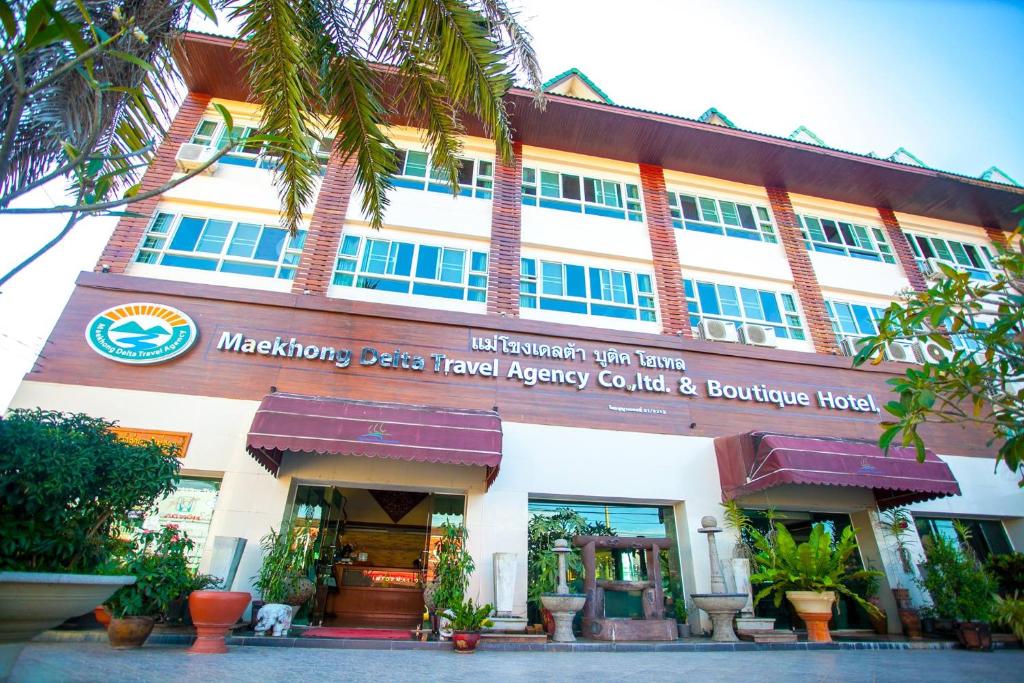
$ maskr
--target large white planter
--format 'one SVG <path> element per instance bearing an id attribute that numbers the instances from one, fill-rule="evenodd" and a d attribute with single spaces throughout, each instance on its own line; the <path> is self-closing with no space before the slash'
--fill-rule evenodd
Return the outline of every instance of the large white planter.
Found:
<path id="1" fill-rule="evenodd" d="M 6 680 L 24 644 L 43 631 L 57 626 L 69 618 L 87 613 L 105 601 L 120 587 L 134 583 L 136 579 L 132 576 L 109 576 L 24 572 L 0 572 L 0 681 Z"/>

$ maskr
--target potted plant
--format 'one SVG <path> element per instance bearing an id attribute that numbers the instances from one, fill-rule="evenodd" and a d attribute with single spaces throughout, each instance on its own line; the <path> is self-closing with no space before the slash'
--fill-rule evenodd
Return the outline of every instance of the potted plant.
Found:
<path id="1" fill-rule="evenodd" d="M 260 541 L 263 558 L 259 573 L 253 578 L 254 586 L 263 599 L 258 612 L 273 606 L 268 612 L 282 612 L 281 606 L 287 606 L 288 619 L 274 631 L 285 635 L 298 608 L 310 599 L 315 591 L 315 585 L 307 578 L 307 572 L 312 563 L 313 545 L 308 525 L 290 525 L 286 532 L 280 533 L 272 529 Z"/>
<path id="2" fill-rule="evenodd" d="M 489 619 L 494 607 L 490 604 L 476 607 L 471 599 L 446 610 L 446 614 L 449 619 L 452 630 L 452 640 L 455 652 L 460 653 L 474 653 L 481 636 L 481 628 L 493 626 L 493 622 Z"/>
<path id="3" fill-rule="evenodd" d="M 880 523 L 884 533 L 892 539 L 892 549 L 896 557 L 899 575 L 915 577 L 909 543 L 909 537 L 912 520 L 910 513 L 904 508 L 892 508 L 881 513 Z M 892 589 L 897 605 L 899 618 L 905 635 L 912 639 L 920 638 L 922 634 L 920 611 L 912 604 L 909 589 L 903 587 L 900 576 L 896 577 L 896 587 Z"/>
<path id="4" fill-rule="evenodd" d="M 989 649 L 991 645 L 991 631 L 989 623 L 995 603 L 996 583 L 982 568 L 962 537 L 951 539 L 938 535 L 925 538 L 926 559 L 923 575 L 919 580 L 920 586 L 930 593 L 937 618 L 952 620 L 958 638 L 963 646 L 972 649 Z"/>
<path id="5" fill-rule="evenodd" d="M 7 676 L 25 641 L 71 617 L 88 612 L 105 601 L 115 590 L 136 580 L 129 575 L 99 575 L 100 568 L 108 563 L 117 541 L 112 531 L 130 526 L 132 514 L 175 490 L 180 465 L 173 447 L 152 442 L 132 443 L 118 439 L 110 430 L 114 423 L 85 415 L 37 410 L 13 410 L 0 420 L 0 538 L 0 623 L 4 624 L 4 641 L 0 648 L 0 681 Z"/>
<path id="6" fill-rule="evenodd" d="M 755 564 L 758 570 L 751 577 L 752 583 L 765 584 L 755 597 L 755 604 L 769 595 L 773 595 L 774 605 L 780 607 L 784 596 L 791 603 L 800 617 L 807 625 L 809 640 L 813 642 L 831 642 L 828 626 L 837 592 L 848 597 L 872 615 L 877 609 L 848 587 L 848 583 L 878 576 L 880 572 L 856 568 L 853 554 L 856 549 L 855 530 L 851 527 L 845 528 L 838 542 L 834 544 L 832 536 L 821 522 L 813 525 L 808 541 L 798 545 L 784 525 L 776 523 L 774 543 L 756 530 L 751 531 L 757 552 Z"/>
<path id="7" fill-rule="evenodd" d="M 1024 599 L 1019 592 L 1007 597 L 997 596 L 993 612 L 993 621 L 998 624 L 1007 628 L 1014 634 L 1020 643 L 1024 644 Z"/>
<path id="8" fill-rule="evenodd" d="M 136 577 L 135 583 L 119 588 L 105 604 L 113 614 L 106 632 L 112 648 L 123 649 L 141 647 L 152 631 L 157 616 L 166 614 L 171 601 L 190 586 L 194 580 L 186 557 L 195 544 L 172 524 L 157 531 L 142 531 L 126 544 L 125 550 L 114 565 L 115 571 Z"/>
<path id="9" fill-rule="evenodd" d="M 449 637 L 451 631 L 449 627 L 447 613 L 462 605 L 470 574 L 475 570 L 475 562 L 466 549 L 468 532 L 464 525 L 445 522 L 441 527 L 441 533 L 435 548 L 435 585 L 432 596 L 437 620 L 437 630 L 444 637 Z"/>

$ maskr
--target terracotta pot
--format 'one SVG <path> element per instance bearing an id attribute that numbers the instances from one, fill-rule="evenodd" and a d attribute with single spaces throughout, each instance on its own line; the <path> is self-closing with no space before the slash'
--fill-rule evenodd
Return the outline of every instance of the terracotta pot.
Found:
<path id="1" fill-rule="evenodd" d="M 901 588 L 896 588 L 891 590 L 897 603 L 898 608 L 903 609 L 909 609 L 913 607 L 910 596 L 910 592 L 909 589 Z"/>
<path id="2" fill-rule="evenodd" d="M 992 640 L 991 627 L 987 622 L 975 621 L 966 621 L 964 622 L 958 622 L 956 630 L 958 639 L 960 643 L 964 648 L 972 650 L 992 650 Z"/>
<path id="3" fill-rule="evenodd" d="M 835 593 L 831 591 L 816 592 L 812 591 L 787 591 L 786 596 L 795 609 L 798 615 L 805 623 L 807 627 L 809 642 L 832 642 L 828 628 L 828 623 L 832 616 L 832 606 L 836 599 Z"/>
<path id="4" fill-rule="evenodd" d="M 141 647 L 152 632 L 155 622 L 154 618 L 143 616 L 128 616 L 121 618 L 111 618 L 107 631 L 108 638 L 112 647 L 116 649 L 131 649 Z"/>
<path id="5" fill-rule="evenodd" d="M 545 633 L 549 636 L 553 636 L 555 631 L 555 622 L 552 614 L 547 608 L 542 608 L 541 612 L 543 623 Z"/>
<path id="6" fill-rule="evenodd" d="M 868 601 L 880 611 L 881 615 L 875 615 L 868 612 L 869 619 L 876 634 L 881 635 L 885 635 L 888 630 L 888 622 L 885 610 L 882 606 L 881 601 L 878 597 L 871 597 Z"/>
<path id="7" fill-rule="evenodd" d="M 108 628 L 112 615 L 108 608 L 105 605 L 101 605 L 94 608 L 93 611 L 94 616 L 98 623 L 102 625 L 105 630 Z"/>
<path id="8" fill-rule="evenodd" d="M 918 639 L 922 638 L 921 620 L 918 610 L 913 608 L 909 609 L 901 608 L 898 611 L 900 621 L 905 635 L 909 638 L 914 639 Z"/>
<path id="9" fill-rule="evenodd" d="M 192 592 L 189 597 L 189 609 L 197 634 L 196 640 L 188 652 L 194 654 L 220 654 L 228 652 L 225 637 L 230 627 L 237 623 L 251 599 L 250 593 L 244 592 L 201 590 Z"/>
<path id="10" fill-rule="evenodd" d="M 300 606 L 308 602 L 315 592 L 315 584 L 307 578 L 303 576 L 296 578 L 293 582 L 293 592 L 282 602 L 292 606 Z"/>
<path id="11" fill-rule="evenodd" d="M 479 631 L 453 631 L 452 640 L 455 652 L 460 653 L 473 653 L 478 645 L 481 635 Z"/>

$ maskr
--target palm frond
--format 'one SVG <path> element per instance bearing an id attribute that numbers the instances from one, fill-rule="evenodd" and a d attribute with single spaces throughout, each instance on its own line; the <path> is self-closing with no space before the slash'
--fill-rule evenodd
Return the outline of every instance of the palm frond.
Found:
<path id="1" fill-rule="evenodd" d="M 479 0 L 480 11 L 487 19 L 499 43 L 507 46 L 506 51 L 510 66 L 523 76 L 528 87 L 535 92 L 535 104 L 543 110 L 546 103 L 542 90 L 543 78 L 537 55 L 532 45 L 532 35 L 520 24 L 516 13 L 510 9 L 504 0 Z"/>
<path id="2" fill-rule="evenodd" d="M 316 86 L 317 78 L 316 65 L 310 64 L 310 56 L 315 54 L 315 37 L 310 34 L 312 9 L 309 3 L 294 3 L 287 0 L 248 0 L 232 10 L 231 17 L 242 21 L 238 36 L 249 43 L 246 55 L 250 86 L 261 107 L 262 116 L 260 133 L 273 141 L 269 151 L 280 160 L 273 172 L 279 192 L 283 227 L 294 233 L 301 226 L 303 209 L 309 204 L 315 193 L 319 167 L 311 146 L 313 132 L 310 125 L 312 114 L 322 109 L 322 100 Z"/>

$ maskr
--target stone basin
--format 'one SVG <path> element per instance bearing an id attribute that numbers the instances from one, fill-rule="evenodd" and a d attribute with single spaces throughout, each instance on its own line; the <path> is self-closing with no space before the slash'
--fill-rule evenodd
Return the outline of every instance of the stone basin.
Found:
<path id="1" fill-rule="evenodd" d="M 745 606 L 748 597 L 746 593 L 713 593 L 709 594 L 691 594 L 692 601 L 697 607 L 707 612 L 713 621 L 713 631 L 712 640 L 719 642 L 737 642 L 738 638 L 733 630 L 732 621 L 735 614 Z"/>
<path id="2" fill-rule="evenodd" d="M 576 613 L 585 607 L 587 597 L 585 594 L 563 593 L 542 593 L 541 598 L 541 603 L 551 613 L 555 623 L 555 632 L 552 636 L 552 640 L 556 642 L 576 642 L 572 627 L 572 623 Z"/>

